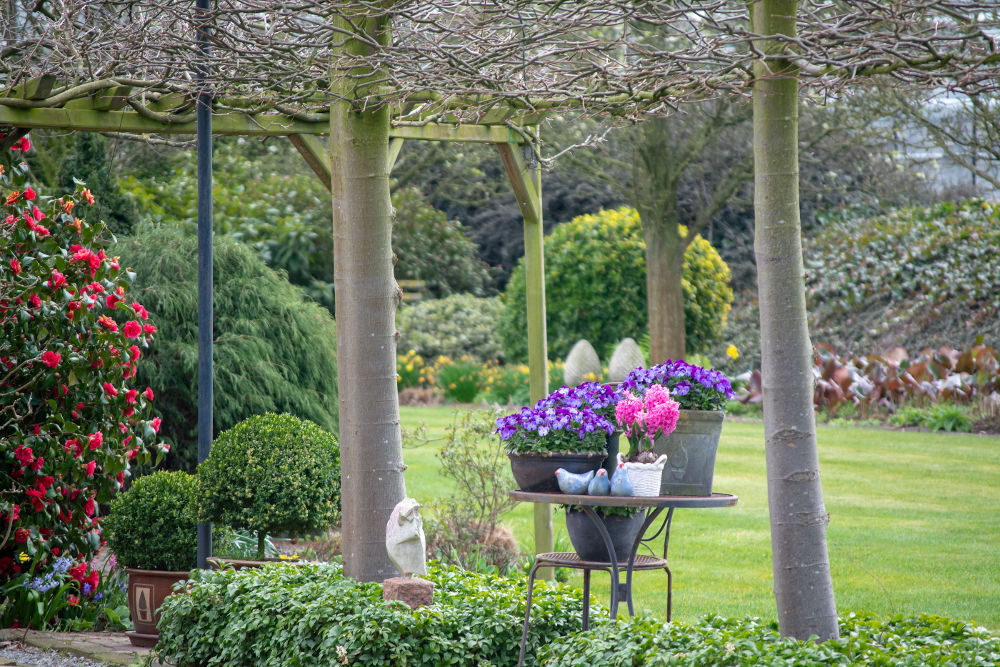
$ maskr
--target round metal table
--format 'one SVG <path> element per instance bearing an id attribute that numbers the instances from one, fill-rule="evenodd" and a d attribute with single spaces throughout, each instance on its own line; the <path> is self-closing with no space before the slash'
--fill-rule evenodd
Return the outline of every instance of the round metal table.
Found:
<path id="1" fill-rule="evenodd" d="M 712 508 L 734 506 L 738 500 L 736 495 L 715 492 L 710 496 L 599 496 L 511 491 L 510 496 L 514 501 L 535 502 L 580 506 L 593 522 L 604 541 L 610 562 L 584 561 L 575 553 L 558 552 L 537 554 L 529 574 L 525 616 L 518 665 L 523 665 L 531 608 L 533 582 L 538 569 L 545 566 L 570 568 L 583 570 L 584 575 L 582 628 L 587 631 L 589 624 L 590 573 L 595 570 L 606 571 L 612 576 L 610 616 L 616 618 L 620 600 L 624 598 L 627 603 L 629 614 L 635 616 L 632 595 L 632 575 L 634 571 L 664 569 L 668 578 L 667 621 L 672 617 L 672 574 L 667 560 L 670 532 L 674 510 L 680 508 Z M 646 517 L 633 543 L 627 563 L 619 563 L 609 533 L 594 509 L 599 507 L 631 507 L 646 511 Z M 651 555 L 638 555 L 638 551 L 643 545 L 652 552 L 649 544 L 663 535 L 662 557 Z M 660 525 L 650 536 L 645 535 L 664 511 L 668 510 Z M 623 584 L 620 575 L 623 568 L 626 576 Z"/>

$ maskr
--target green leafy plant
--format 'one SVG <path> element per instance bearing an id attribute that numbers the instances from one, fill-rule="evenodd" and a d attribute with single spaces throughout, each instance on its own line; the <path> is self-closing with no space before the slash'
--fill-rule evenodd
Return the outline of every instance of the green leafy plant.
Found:
<path id="1" fill-rule="evenodd" d="M 663 623 L 651 618 L 598 624 L 594 629 L 573 635 L 542 648 L 539 661 L 548 667 L 640 665 L 650 667 L 684 666 L 689 667 L 748 667 L 752 665 L 832 665 L 855 666 L 880 665 L 900 667 L 991 664 L 1000 659 L 1000 639 L 971 624 L 927 615 L 911 617 L 896 616 L 886 619 L 851 613 L 840 619 L 840 639 L 820 643 L 780 637 L 776 623 L 766 623 L 758 619 L 727 619 L 711 614 L 695 624 L 679 622 Z"/>
<path id="2" fill-rule="evenodd" d="M 564 358 L 578 339 L 586 339 L 601 353 L 608 356 L 618 342 L 626 336 L 639 339 L 647 328 L 645 248 L 639 216 L 634 209 L 620 208 L 577 217 L 556 227 L 545 239 L 545 270 L 548 349 L 550 356 Z M 709 242 L 698 235 L 685 252 L 683 278 L 685 325 L 687 346 L 690 351 L 703 351 L 720 336 L 732 298 L 729 269 Z M 527 357 L 524 259 L 513 271 L 503 298 L 504 310 L 497 327 L 507 361 L 524 362 Z"/>
<path id="3" fill-rule="evenodd" d="M 256 667 L 260 665 L 487 665 L 513 667 L 517 661 L 525 608 L 526 578 L 509 578 L 465 572 L 457 568 L 429 565 L 427 578 L 435 584 L 433 605 L 412 610 L 402 603 L 385 603 L 380 584 L 356 582 L 343 576 L 339 565 L 306 563 L 299 565 L 273 564 L 237 571 L 195 571 L 184 595 L 170 596 L 161 608 L 159 659 L 181 667 L 224 664 L 233 667 Z M 578 590 L 537 581 L 533 597 L 532 620 L 528 637 L 528 665 L 539 647 L 580 629 L 582 600 Z"/>
<path id="4" fill-rule="evenodd" d="M 198 468 L 198 499 L 200 517 L 229 527 L 254 531 L 258 538 L 257 559 L 264 558 L 266 535 L 281 532 L 299 534 L 326 528 L 340 521 L 340 451 L 336 438 L 313 423 L 287 414 L 279 415 L 268 413 L 246 419 L 220 435 L 214 443 L 210 455 Z"/>
<path id="5" fill-rule="evenodd" d="M 133 291 L 134 274 L 106 251 L 107 235 L 102 224 L 92 224 L 84 218 L 96 197 L 80 183 L 73 196 L 47 197 L 32 188 L 33 178 L 24 163 L 16 161 L 8 168 L 0 167 L 0 449 L 0 586 L 26 571 L 46 572 L 58 556 L 89 562 L 101 546 L 100 509 L 125 482 L 135 465 L 158 461 L 170 447 L 159 439 L 161 419 L 152 415 L 153 389 L 135 376 L 140 358 L 147 354 L 157 329 Z M 30 145 L 26 136 L 15 147 Z"/>
<path id="6" fill-rule="evenodd" d="M 337 433 L 336 325 L 326 310 L 308 301 L 300 290 L 261 262 L 249 248 L 224 237 L 216 237 L 214 244 L 214 434 L 218 433 L 253 415 L 268 412 L 288 412 L 313 421 L 330 432 Z M 123 263 L 144 267 L 135 287 L 160 326 L 158 345 L 139 372 L 138 380 L 158 388 L 159 406 L 164 417 L 164 435 L 175 444 L 172 465 L 194 469 L 197 449 L 197 270 L 197 241 L 173 227 L 145 228 L 118 244 Z"/>
<path id="7" fill-rule="evenodd" d="M 455 360 L 442 356 L 437 359 L 433 371 L 437 383 L 445 397 L 460 403 L 471 403 L 480 392 L 482 365 L 466 355 Z"/>
<path id="8" fill-rule="evenodd" d="M 499 359 L 503 355 L 496 329 L 502 308 L 498 297 L 482 298 L 467 294 L 457 294 L 441 299 L 423 300 L 411 305 L 404 305 L 397 311 L 397 327 L 400 332 L 400 349 L 412 349 L 426 359 L 434 359 L 441 355 L 456 358 L 467 356 L 481 362 Z"/>
<path id="9" fill-rule="evenodd" d="M 399 389 L 430 386 L 434 380 L 431 367 L 426 364 L 424 358 L 412 349 L 407 352 L 397 356 L 397 380 Z"/>
<path id="10" fill-rule="evenodd" d="M 967 432 L 971 430 L 972 423 L 968 413 L 968 409 L 952 404 L 941 403 L 924 408 L 916 407 L 906 407 L 890 417 L 890 423 L 897 426 L 917 426 L 935 431 L 960 432 Z"/>
<path id="11" fill-rule="evenodd" d="M 483 399 L 494 405 L 504 405 L 508 404 L 523 405 L 529 403 L 529 369 L 527 365 L 519 364 L 503 364 L 493 361 L 486 364 L 481 372 Z"/>
<path id="12" fill-rule="evenodd" d="M 109 515 L 105 522 L 109 546 L 121 565 L 126 568 L 174 571 L 185 571 L 196 567 L 197 545 L 197 482 L 195 477 L 182 471 L 159 471 L 136 480 L 127 492 L 120 494 L 112 501 Z"/>

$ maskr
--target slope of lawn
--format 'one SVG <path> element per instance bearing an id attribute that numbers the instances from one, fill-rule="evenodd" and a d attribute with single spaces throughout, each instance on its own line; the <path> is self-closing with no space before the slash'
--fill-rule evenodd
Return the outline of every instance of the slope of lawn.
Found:
<path id="1" fill-rule="evenodd" d="M 1000 626 L 1000 437 L 820 426 L 818 433 L 825 504 L 831 516 L 828 538 L 838 612 L 869 610 L 879 615 L 927 613 L 974 621 L 997 632 Z M 709 612 L 727 616 L 754 615 L 769 619 L 776 617 L 773 599 L 762 424 L 749 422 L 727 422 L 717 460 L 714 490 L 739 495 L 737 507 L 722 509 L 677 510 L 671 532 L 670 559 L 674 577 L 674 619 L 692 621 Z M 451 494 L 450 481 L 438 475 L 437 441 L 405 449 L 407 493 L 423 502 Z M 635 584 L 637 611 L 662 617 L 666 616 L 666 576 L 661 572 L 637 572 Z M 429 438 L 438 437 L 452 418 L 452 409 L 404 407 L 400 411 L 405 430 L 424 424 Z M 523 503 L 504 519 L 526 551 L 532 549 L 531 507 Z M 561 511 L 555 510 L 557 550 L 571 551 Z M 607 601 L 607 576 L 594 574 L 595 592 Z M 581 576 L 572 572 L 570 581 L 580 586 Z M 483 446 L 499 446 L 499 441 L 490 441 Z"/>

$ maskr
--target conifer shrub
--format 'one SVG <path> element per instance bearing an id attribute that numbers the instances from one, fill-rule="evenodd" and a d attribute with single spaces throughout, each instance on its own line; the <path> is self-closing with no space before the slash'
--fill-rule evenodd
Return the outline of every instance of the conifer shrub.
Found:
<path id="1" fill-rule="evenodd" d="M 559 225 L 545 238 L 545 280 L 548 353 L 551 358 L 564 358 L 579 339 L 587 339 L 603 357 L 609 356 L 615 345 L 626 336 L 639 339 L 648 328 L 645 247 L 640 220 L 635 209 L 624 207 L 581 216 Z M 699 235 L 692 241 L 684 256 L 683 281 L 686 342 L 689 353 L 703 351 L 720 336 L 732 299 L 729 269 L 710 243 Z M 523 257 L 514 270 L 502 298 L 503 309 L 498 328 L 506 361 L 523 362 L 527 360 L 525 271 Z"/>
<path id="2" fill-rule="evenodd" d="M 198 492 L 199 514 L 203 519 L 237 529 L 249 530 L 258 536 L 258 558 L 264 558 L 264 540 L 267 534 L 281 532 L 297 535 L 326 528 L 340 522 L 340 451 L 336 438 L 314 423 L 286 414 L 267 413 L 250 417 L 222 433 L 214 442 L 210 455 L 198 468 Z"/>
<path id="3" fill-rule="evenodd" d="M 266 412 L 287 412 L 311 421 L 334 433 L 338 427 L 336 345 L 336 329 L 328 310 L 308 300 L 300 290 L 262 262 L 249 247 L 224 237 L 216 237 L 214 252 L 214 435 L 251 416 Z M 177 228 L 162 226 L 143 229 L 121 242 L 117 249 L 124 263 L 144 268 L 135 285 L 148 310 L 156 316 L 160 330 L 158 345 L 145 367 L 140 369 L 139 380 L 158 388 L 158 405 L 164 414 L 165 436 L 176 444 L 173 464 L 191 469 L 197 458 L 197 240 Z"/>
<path id="4" fill-rule="evenodd" d="M 100 506 L 122 487 L 134 466 L 160 459 L 170 446 L 160 441 L 161 419 L 152 415 L 155 385 L 135 376 L 140 359 L 147 356 L 157 329 L 132 287 L 136 275 L 106 249 L 105 226 L 85 220 L 96 197 L 80 185 L 73 196 L 49 197 L 34 190 L 32 174 L 16 153 L 12 165 L 0 168 L 0 394 L 0 578 L 0 584 L 49 568 L 57 558 L 82 561 L 71 572 L 82 572 L 101 545 Z M 21 151 L 29 149 L 27 136 L 14 146 Z M 95 571 L 89 590 L 96 591 L 98 582 Z"/>
<path id="5" fill-rule="evenodd" d="M 119 494 L 112 500 L 108 517 L 104 523 L 109 547 L 122 567 L 152 570 L 181 571 L 193 569 L 197 563 L 197 483 L 195 477 L 182 471 L 159 471 L 137 479 L 126 492 Z"/>

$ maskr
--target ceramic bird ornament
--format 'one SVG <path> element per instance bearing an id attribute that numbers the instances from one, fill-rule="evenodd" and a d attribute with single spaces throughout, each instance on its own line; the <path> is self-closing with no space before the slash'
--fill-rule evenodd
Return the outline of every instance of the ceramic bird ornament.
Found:
<path id="1" fill-rule="evenodd" d="M 607 471 L 602 468 L 597 470 L 594 477 L 590 482 L 587 489 L 587 494 L 596 496 L 601 495 L 610 495 L 610 481 L 607 476 Z"/>
<path id="2" fill-rule="evenodd" d="M 620 460 L 610 481 L 610 491 L 612 496 L 630 496 L 634 495 L 634 489 L 625 466 L 624 462 Z"/>
<path id="3" fill-rule="evenodd" d="M 558 485 L 561 491 L 566 494 L 581 495 L 586 493 L 590 482 L 594 476 L 594 470 L 578 474 L 572 473 L 562 468 L 558 468 L 555 472 Z"/>

